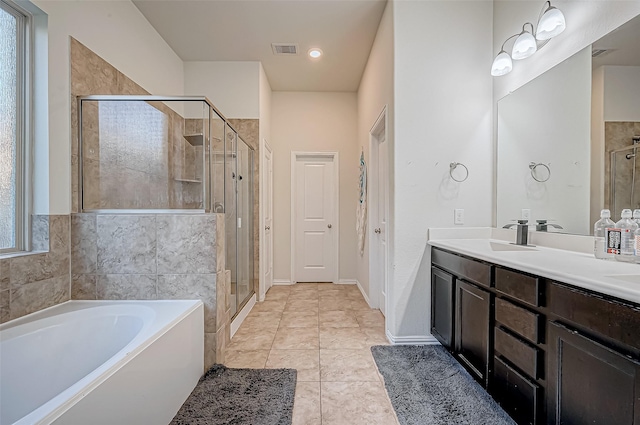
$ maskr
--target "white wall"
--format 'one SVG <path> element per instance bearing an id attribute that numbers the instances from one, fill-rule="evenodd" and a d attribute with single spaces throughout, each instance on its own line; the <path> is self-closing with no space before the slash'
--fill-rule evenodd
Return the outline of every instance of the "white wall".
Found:
<path id="1" fill-rule="evenodd" d="M 429 340 L 430 302 L 430 252 L 426 246 L 428 227 L 449 227 L 453 225 L 454 208 L 465 208 L 465 226 L 487 226 L 491 224 L 492 202 L 491 198 L 493 160 L 491 130 L 492 116 L 492 82 L 489 70 L 492 62 L 492 1 L 432 1 L 422 2 L 398 1 L 394 3 L 395 95 L 395 149 L 393 187 L 393 247 L 392 257 L 393 277 L 389 288 L 387 321 L 388 331 L 396 341 L 416 342 Z M 449 178 L 449 162 L 463 162 L 469 168 L 469 177 L 464 183 L 453 183 Z"/>
<path id="2" fill-rule="evenodd" d="M 562 0 L 553 2 L 553 5 L 562 11 L 566 19 L 567 29 L 530 58 L 520 62 L 515 62 L 511 73 L 494 79 L 494 97 L 496 101 L 584 48 L 627 21 L 640 13 L 640 1 L 601 1 L 597 0 L 583 1 Z M 494 4 L 493 27 L 493 56 L 497 55 L 503 42 L 510 36 L 521 31 L 523 23 L 533 21 L 534 25 L 544 2 L 524 0 L 520 1 L 506 0 L 496 0 Z M 506 46 L 511 48 L 511 41 Z"/>
<path id="3" fill-rule="evenodd" d="M 498 103 L 497 186 L 497 226 L 501 227 L 521 217 L 522 209 L 526 208 L 531 210 L 530 223 L 535 224 L 535 220 L 544 219 L 549 220 L 563 227 L 563 232 L 586 235 L 590 233 L 590 171 L 591 83 L 591 48 L 586 48 L 502 99 Z M 551 172 L 548 181 L 542 183 L 534 181 L 529 166 L 530 162 L 542 163 L 550 167 Z M 541 165 L 536 171 L 537 178 L 547 178 L 547 170 Z"/>
<path id="4" fill-rule="evenodd" d="M 259 142 L 260 146 L 259 155 L 260 170 L 259 183 L 259 191 L 262 197 L 266 193 L 265 188 L 266 169 L 263 161 L 265 150 L 265 142 L 271 146 L 271 96 L 272 92 L 270 83 L 262 65 L 260 63 L 259 76 L 259 85 L 260 89 L 259 96 Z M 266 282 L 263 278 L 266 266 L 264 263 L 266 255 L 262 254 L 265 252 L 264 221 L 266 202 L 261 199 L 259 215 L 260 251 L 259 277 L 260 287 L 258 293 L 259 300 L 263 300 L 265 295 L 266 288 L 265 287 Z"/>
<path id="5" fill-rule="evenodd" d="M 640 67 L 628 66 L 604 66 L 604 86 L 604 121 L 636 122 L 640 121 Z"/>
<path id="6" fill-rule="evenodd" d="M 592 71 L 591 110 L 591 132 L 590 136 L 591 144 L 591 175 L 590 180 L 591 192 L 590 223 L 595 223 L 600 217 L 600 212 L 604 205 L 604 177 L 605 169 L 604 165 L 605 143 L 604 106 L 604 67 L 600 67 Z"/>
<path id="7" fill-rule="evenodd" d="M 359 151 L 357 135 L 357 93 L 317 92 L 273 92 L 271 110 L 271 145 L 274 152 L 274 220 L 273 226 L 274 242 L 274 281 L 290 281 L 291 255 L 291 234 L 290 230 L 291 216 L 291 151 L 339 151 L 340 228 L 339 239 L 339 279 L 356 279 L 356 243 L 355 218 L 357 197 L 358 161 Z"/>
<path id="8" fill-rule="evenodd" d="M 184 62 L 184 93 L 188 95 L 205 95 L 226 118 L 260 119 L 260 80 L 261 66 L 260 62 L 246 61 L 231 62 L 220 61 L 216 62 Z"/>
<path id="9" fill-rule="evenodd" d="M 71 208 L 70 157 L 70 69 L 70 45 L 69 36 L 74 37 L 151 93 L 178 95 L 183 94 L 183 63 L 130 1 L 56 1 L 34 0 L 35 4 L 48 14 L 49 66 L 49 214 L 68 214 Z"/>
<path id="10" fill-rule="evenodd" d="M 386 104 L 387 107 L 387 141 L 392 159 L 393 147 L 393 137 L 394 133 L 393 122 L 394 117 L 393 112 L 393 59 L 394 55 L 393 44 L 393 7 L 390 1 L 386 7 L 360 83 L 357 100 L 358 104 L 358 144 L 364 151 L 369 171 L 372 167 L 369 151 L 369 136 L 371 128 Z M 356 252 L 357 266 L 357 279 L 366 293 L 370 296 L 369 273 L 369 239 L 371 235 L 367 232 L 365 240 L 365 252 L 363 256 Z M 368 222 L 371 216 L 370 210 L 373 206 L 369 203 Z"/>

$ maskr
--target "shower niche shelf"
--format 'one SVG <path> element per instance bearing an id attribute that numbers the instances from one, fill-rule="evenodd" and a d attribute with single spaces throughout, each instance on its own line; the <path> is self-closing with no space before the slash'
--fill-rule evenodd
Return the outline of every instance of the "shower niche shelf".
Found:
<path id="1" fill-rule="evenodd" d="M 203 134 L 201 133 L 197 133 L 195 134 L 191 134 L 183 135 L 184 139 L 192 146 L 202 146 L 204 143 L 205 138 Z"/>

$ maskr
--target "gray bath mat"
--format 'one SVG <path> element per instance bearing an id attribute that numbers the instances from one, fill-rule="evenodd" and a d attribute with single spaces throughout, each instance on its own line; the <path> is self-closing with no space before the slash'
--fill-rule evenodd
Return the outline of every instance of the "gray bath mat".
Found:
<path id="1" fill-rule="evenodd" d="M 296 369 L 229 369 L 222 365 L 214 365 L 202 378 L 172 421 L 171 425 L 274 425 L 291 425 L 297 374 Z"/>
<path id="2" fill-rule="evenodd" d="M 386 388 L 401 425 L 476 425 L 481 424 L 504 425 L 515 425 L 514 421 L 502 409 L 442 346 L 373 346 L 371 350 L 378 368 L 384 379 Z"/>

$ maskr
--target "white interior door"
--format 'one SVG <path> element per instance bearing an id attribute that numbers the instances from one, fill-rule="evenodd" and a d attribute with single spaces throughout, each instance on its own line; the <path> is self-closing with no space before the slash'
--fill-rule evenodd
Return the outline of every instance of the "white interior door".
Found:
<path id="1" fill-rule="evenodd" d="M 294 154 L 294 180 L 292 184 L 294 192 L 293 215 L 292 220 L 294 227 L 294 243 L 292 247 L 292 257 L 295 282 L 335 282 L 337 278 L 337 255 L 338 249 L 336 183 L 337 157 L 333 154 Z"/>
<path id="2" fill-rule="evenodd" d="M 263 197 L 264 213 L 264 243 L 263 248 L 265 293 L 273 284 L 273 232 L 272 228 L 273 224 L 273 156 L 272 151 L 269 145 L 265 143 L 264 156 L 264 193 Z"/>
<path id="3" fill-rule="evenodd" d="M 388 193 L 388 144 L 383 131 L 378 140 L 377 171 L 377 206 L 377 219 L 375 235 L 376 239 L 378 274 L 380 281 L 379 289 L 380 293 L 379 302 L 379 309 L 385 315 L 387 276 L 387 214 L 389 198 Z"/>

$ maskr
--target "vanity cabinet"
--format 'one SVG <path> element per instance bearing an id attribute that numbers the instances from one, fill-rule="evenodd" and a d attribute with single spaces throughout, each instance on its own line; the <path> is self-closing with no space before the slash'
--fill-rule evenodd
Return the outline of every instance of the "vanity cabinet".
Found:
<path id="1" fill-rule="evenodd" d="M 431 295 L 432 299 L 431 320 L 431 332 L 442 345 L 450 350 L 453 348 L 454 304 L 454 290 L 455 280 L 454 276 L 435 267 L 432 267 L 431 278 Z"/>
<path id="2" fill-rule="evenodd" d="M 458 358 L 485 388 L 488 382 L 489 368 L 490 299 L 491 294 L 487 291 L 459 279 L 456 283 L 455 312 L 455 352 Z"/>
<path id="3" fill-rule="evenodd" d="M 432 247 L 432 333 L 487 390 L 519 425 L 577 425 L 590 424 L 613 425 L 640 425 L 640 305 L 566 284 Z"/>

